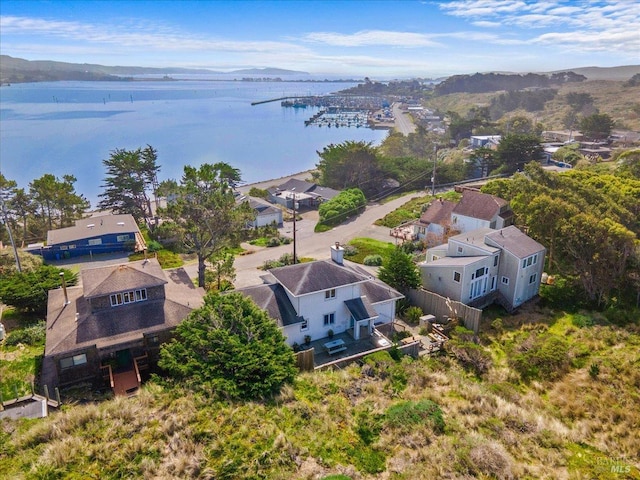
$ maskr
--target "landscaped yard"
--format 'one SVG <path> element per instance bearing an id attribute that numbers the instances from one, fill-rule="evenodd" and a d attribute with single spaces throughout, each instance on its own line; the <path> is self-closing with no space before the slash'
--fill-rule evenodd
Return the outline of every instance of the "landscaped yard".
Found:
<path id="1" fill-rule="evenodd" d="M 350 253 L 352 249 L 348 248 L 345 252 L 345 258 L 353 262 L 362 264 L 367 256 L 372 255 L 379 255 L 382 257 L 383 261 L 387 259 L 396 246 L 393 243 L 376 240 L 368 238 L 355 238 L 348 242 L 348 246 L 353 247 L 356 253 L 352 254 Z"/>

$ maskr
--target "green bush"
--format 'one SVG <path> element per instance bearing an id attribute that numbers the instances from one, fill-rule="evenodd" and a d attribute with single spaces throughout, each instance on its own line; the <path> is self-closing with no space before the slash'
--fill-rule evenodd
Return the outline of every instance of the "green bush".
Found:
<path id="1" fill-rule="evenodd" d="M 147 243 L 147 251 L 151 253 L 156 252 L 163 249 L 163 248 L 162 244 L 157 241 L 153 240 L 149 240 Z"/>
<path id="2" fill-rule="evenodd" d="M 415 402 L 413 401 L 406 401 L 395 404 L 387 409 L 385 416 L 384 425 L 390 428 L 405 431 L 411 430 L 411 427 L 426 424 L 430 424 L 435 433 L 443 433 L 445 426 L 442 410 L 435 402 L 426 399 Z"/>
<path id="3" fill-rule="evenodd" d="M 419 323 L 420 317 L 424 314 L 421 308 L 416 306 L 409 306 L 404 313 L 404 318 L 408 323 L 412 325 L 416 325 Z"/>
<path id="4" fill-rule="evenodd" d="M 570 363 L 568 342 L 563 338 L 557 335 L 547 332 L 539 334 L 535 332 L 529 332 L 511 356 L 510 361 L 511 366 L 517 370 L 525 381 L 537 379 L 544 380 L 552 380 L 558 378 L 567 371 Z"/>
<path id="5" fill-rule="evenodd" d="M 277 237 L 272 237 L 267 241 L 266 246 L 269 247 L 276 247 L 280 245 L 281 243 L 280 239 Z"/>
<path id="6" fill-rule="evenodd" d="M 364 265 L 371 266 L 378 266 L 382 265 L 383 260 L 381 255 L 375 254 L 373 255 L 369 255 L 364 258 L 363 263 Z"/>
<path id="7" fill-rule="evenodd" d="M 14 346 L 19 344 L 34 345 L 43 344 L 45 340 L 45 322 L 43 321 L 33 325 L 19 329 L 14 330 L 9 333 L 5 341 L 7 346 Z"/>
<path id="8" fill-rule="evenodd" d="M 366 205 L 366 199 L 362 191 L 357 188 L 352 188 L 341 192 L 333 198 L 321 204 L 318 209 L 319 215 L 319 223 L 331 226 L 339 224 L 348 218 L 361 212 Z"/>

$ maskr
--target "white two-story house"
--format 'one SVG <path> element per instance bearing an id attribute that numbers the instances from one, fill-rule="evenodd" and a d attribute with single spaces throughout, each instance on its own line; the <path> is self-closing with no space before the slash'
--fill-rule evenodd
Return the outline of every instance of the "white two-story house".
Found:
<path id="1" fill-rule="evenodd" d="M 396 312 L 396 303 L 403 295 L 356 266 L 346 265 L 343 260 L 344 248 L 337 244 L 331 247 L 332 259 L 298 264 L 272 269 L 269 275 L 265 277 L 265 284 L 238 290 L 242 293 L 250 297 L 273 318 L 277 321 L 291 346 L 295 343 L 302 344 L 308 335 L 313 341 L 328 337 L 330 329 L 335 334 L 347 332 L 356 340 L 368 336 L 376 325 L 393 322 Z"/>
<path id="2" fill-rule="evenodd" d="M 457 235 L 449 238 L 448 243 L 427 250 L 426 259 L 420 266 L 423 287 L 427 290 L 460 302 L 477 307 L 483 307 L 495 301 L 502 304 L 507 310 L 513 310 L 538 294 L 546 250 L 543 246 L 523 233 L 515 225 L 498 230 L 494 230 L 486 227 Z"/>

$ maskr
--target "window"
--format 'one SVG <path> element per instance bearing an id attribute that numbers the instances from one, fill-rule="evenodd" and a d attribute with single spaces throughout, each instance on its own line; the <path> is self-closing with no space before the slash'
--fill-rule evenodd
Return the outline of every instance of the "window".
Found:
<path id="1" fill-rule="evenodd" d="M 484 267 L 477 269 L 475 273 L 475 277 L 477 278 L 482 276 L 485 275 L 485 267 Z"/>
<path id="2" fill-rule="evenodd" d="M 117 242 L 124 242 L 129 240 L 130 239 L 130 235 L 129 234 L 126 234 L 122 235 L 117 235 Z"/>
<path id="3" fill-rule="evenodd" d="M 432 261 L 438 260 L 440 257 L 436 255 L 432 255 Z"/>
<path id="4" fill-rule="evenodd" d="M 88 245 L 90 246 L 94 246 L 101 245 L 102 243 L 102 239 L 100 238 L 95 238 L 93 239 L 89 239 L 88 241 Z"/>
<path id="5" fill-rule="evenodd" d="M 458 283 L 460 283 L 461 279 L 461 274 L 458 272 L 454 272 L 453 276 L 453 280 Z"/>
<path id="6" fill-rule="evenodd" d="M 536 254 L 523 259 L 522 264 L 522 268 L 525 268 L 537 263 L 537 254 Z"/>
<path id="7" fill-rule="evenodd" d="M 138 290 L 129 291 L 110 295 L 111 307 L 115 306 L 137 302 L 146 300 L 147 296 L 146 289 L 136 289 Z"/>
<path id="8" fill-rule="evenodd" d="M 463 253 L 463 247 L 459 246 L 457 248 L 457 252 L 459 253 Z"/>
<path id="9" fill-rule="evenodd" d="M 307 330 L 308 328 L 308 320 L 304 318 L 303 319 L 301 323 L 301 328 L 300 326 L 301 331 Z"/>
<path id="10" fill-rule="evenodd" d="M 537 274 L 533 273 L 529 278 L 529 284 L 532 284 L 536 282 L 537 278 Z"/>
<path id="11" fill-rule="evenodd" d="M 494 255 L 494 260 L 493 265 L 495 268 L 498 264 L 499 257 L 497 254 L 495 257 Z"/>
<path id="12" fill-rule="evenodd" d="M 504 275 L 501 279 L 501 283 L 505 285 L 509 285 L 509 278 L 505 276 Z"/>
<path id="13" fill-rule="evenodd" d="M 325 292 L 325 299 L 331 299 L 336 297 L 336 291 L 335 289 L 331 289 L 326 291 Z"/>
<path id="14" fill-rule="evenodd" d="M 63 369 L 71 368 L 72 367 L 82 365 L 87 363 L 87 359 L 86 354 L 78 354 L 80 355 L 75 355 L 71 357 L 62 358 L 60 361 L 60 368 Z"/>
<path id="15" fill-rule="evenodd" d="M 324 324 L 325 326 L 329 325 L 333 325 L 335 322 L 335 313 L 331 313 L 329 314 L 325 314 L 324 317 Z"/>
<path id="16" fill-rule="evenodd" d="M 496 278 L 494 275 L 491 280 L 491 291 L 495 290 L 496 286 Z"/>

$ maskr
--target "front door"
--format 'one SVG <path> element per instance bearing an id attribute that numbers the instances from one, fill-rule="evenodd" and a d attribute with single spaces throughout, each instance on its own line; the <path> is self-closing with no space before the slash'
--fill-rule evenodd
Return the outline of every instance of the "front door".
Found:
<path id="1" fill-rule="evenodd" d="M 116 365 L 115 369 L 117 372 L 127 370 L 133 369 L 133 361 L 132 354 L 130 349 L 122 350 L 116 351 Z"/>

